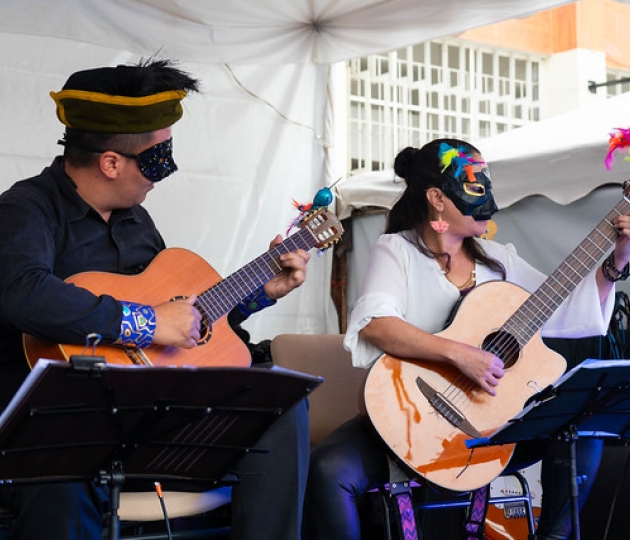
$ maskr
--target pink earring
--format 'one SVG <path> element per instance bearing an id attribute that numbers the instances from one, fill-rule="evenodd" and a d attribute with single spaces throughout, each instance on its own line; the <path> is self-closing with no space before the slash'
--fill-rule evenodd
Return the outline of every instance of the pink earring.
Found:
<path id="1" fill-rule="evenodd" d="M 447 231 L 449 227 L 449 223 L 445 221 L 442 220 L 442 216 L 441 211 L 438 216 L 438 220 L 435 220 L 429 221 L 430 226 L 439 234 L 441 234 Z"/>

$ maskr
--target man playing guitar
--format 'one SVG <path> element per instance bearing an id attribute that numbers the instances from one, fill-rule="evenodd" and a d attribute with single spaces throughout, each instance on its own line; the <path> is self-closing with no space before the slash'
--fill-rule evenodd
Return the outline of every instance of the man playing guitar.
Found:
<path id="1" fill-rule="evenodd" d="M 52 342 L 85 345 L 87 336 L 96 333 L 102 343 L 140 350 L 151 346 L 166 350 L 197 350 L 206 328 L 195 289 L 177 291 L 178 298 L 150 301 L 93 291 L 66 281 L 71 276 L 85 272 L 135 275 L 145 271 L 165 249 L 164 241 L 146 210 L 141 205 L 148 193 L 162 180 L 178 170 L 172 155 L 171 127 L 183 114 L 181 99 L 199 88 L 199 82 L 167 60 L 150 59 L 134 65 L 96 68 L 72 74 L 61 91 L 51 93 L 57 107 L 57 117 L 66 127 L 63 141 L 64 153 L 39 175 L 15 184 L 0 197 L 0 398 L 5 406 L 29 371 L 22 346 L 22 334 Z M 247 455 L 236 465 L 244 480 L 233 490 L 233 536 L 238 539 L 260 539 L 262 530 L 271 540 L 298 538 L 308 450 L 306 406 L 301 403 L 278 420 L 259 442 L 271 452 L 265 456 Z M 101 539 L 103 525 L 102 512 L 107 493 L 97 485 L 77 483 L 60 483 L 1 488 L 0 501 L 17 513 L 11 538 L 48 540 Z M 291 249 L 274 258 L 275 272 L 269 280 L 242 299 L 226 314 L 229 325 L 235 328 L 254 312 L 271 305 L 304 282 L 309 255 L 305 249 Z M 172 261 L 167 271 L 177 282 L 180 269 Z M 279 235 L 271 246 L 282 244 Z"/>

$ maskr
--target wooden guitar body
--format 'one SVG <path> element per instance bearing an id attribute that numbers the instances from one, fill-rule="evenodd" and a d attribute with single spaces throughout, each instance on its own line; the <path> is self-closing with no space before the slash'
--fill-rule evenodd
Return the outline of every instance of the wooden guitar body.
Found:
<path id="1" fill-rule="evenodd" d="M 562 356 L 547 348 L 537 332 L 525 345 L 510 352 L 511 358 L 506 364 L 506 372 L 496 389 L 498 395 L 490 396 L 457 370 L 438 362 L 404 360 L 385 355 L 371 368 L 366 381 L 365 398 L 367 412 L 377 431 L 397 455 L 410 467 L 429 481 L 454 491 L 469 491 L 488 484 L 504 470 L 513 452 L 514 445 L 480 447 L 469 451 L 464 442 L 472 438 L 440 414 L 418 386 L 418 377 L 448 401 L 483 436 L 487 436 L 520 412 L 526 400 L 535 393 L 557 380 L 564 372 L 566 363 Z M 451 325 L 437 335 L 481 348 L 490 338 L 513 346 L 515 342 L 500 334 L 498 340 L 494 334 L 529 296 L 528 292 L 515 285 L 504 282 L 487 282 L 473 289 L 463 301 Z"/>
<path id="2" fill-rule="evenodd" d="M 143 304 L 154 305 L 179 297 L 200 293 L 221 281 L 220 275 L 203 259 L 194 253 L 183 248 L 170 248 L 161 252 L 143 273 L 132 276 L 98 272 L 88 272 L 75 275 L 66 281 L 88 290 L 97 295 L 107 294 L 120 299 Z M 95 354 L 103 356 L 109 364 L 140 364 L 160 366 L 222 366 L 245 367 L 251 363 L 249 350 L 227 323 L 227 316 L 222 316 L 207 329 L 205 339 L 196 348 L 188 349 L 152 345 L 142 350 L 114 345 L 96 345 Z M 41 340 L 29 335 L 24 335 L 24 345 L 28 361 L 31 366 L 40 358 L 67 360 L 73 355 L 91 354 L 91 347 L 85 350 L 85 345 L 61 344 Z"/>

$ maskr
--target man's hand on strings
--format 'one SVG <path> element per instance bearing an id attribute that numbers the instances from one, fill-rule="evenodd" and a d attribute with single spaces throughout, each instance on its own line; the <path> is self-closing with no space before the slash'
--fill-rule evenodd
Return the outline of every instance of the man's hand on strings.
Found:
<path id="1" fill-rule="evenodd" d="M 264 285 L 265 292 L 270 298 L 275 299 L 281 298 L 302 284 L 306 277 L 306 271 L 307 265 L 310 259 L 310 254 L 306 251 L 302 249 L 280 255 L 277 260 L 278 264 L 282 267 L 282 271 Z M 282 242 L 282 236 L 278 234 L 270 244 L 270 249 Z"/>
<path id="2" fill-rule="evenodd" d="M 190 349 L 196 346 L 200 338 L 201 314 L 194 305 L 197 298 L 195 294 L 186 298 L 165 302 L 154 307 L 156 318 L 156 327 L 153 342 L 154 344 L 166 346 L 175 346 Z"/>

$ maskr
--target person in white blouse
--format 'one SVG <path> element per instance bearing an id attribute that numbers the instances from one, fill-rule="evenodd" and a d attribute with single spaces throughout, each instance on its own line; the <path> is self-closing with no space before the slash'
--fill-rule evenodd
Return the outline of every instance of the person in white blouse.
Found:
<path id="1" fill-rule="evenodd" d="M 360 296 L 352 311 L 344 342 L 355 366 L 369 368 L 385 353 L 393 357 L 445 363 L 455 368 L 493 397 L 505 371 L 503 361 L 487 350 L 438 335 L 447 325 L 459 300 L 476 285 L 493 280 L 507 280 L 533 293 L 546 277 L 518 256 L 514 246 L 481 239 L 490 218 L 496 210 L 488 168 L 480 152 L 467 142 L 454 139 L 437 139 L 420 148 L 405 148 L 396 157 L 394 171 L 407 182 L 405 190 L 388 215 L 386 231 L 375 243 Z M 305 511 L 304 539 L 357 540 L 361 539 L 360 510 L 368 490 L 388 481 L 387 447 L 366 416 L 358 416 L 338 428 L 315 448 L 312 453 Z M 573 338 L 606 334 L 614 304 L 614 282 L 628 277 L 630 257 L 630 218 L 620 214 L 611 225 L 618 231 L 614 249 L 602 265 L 582 279 L 568 297 L 554 312 L 542 328 L 543 336 Z M 572 526 L 569 481 L 552 466 L 560 443 L 518 443 L 512 462 L 519 463 L 543 459 L 543 503 L 536 538 L 563 539 L 570 535 Z M 589 479 L 580 486 L 580 504 L 587 497 L 601 458 L 602 442 L 596 439 L 581 438 L 577 441 L 578 473 Z"/>

